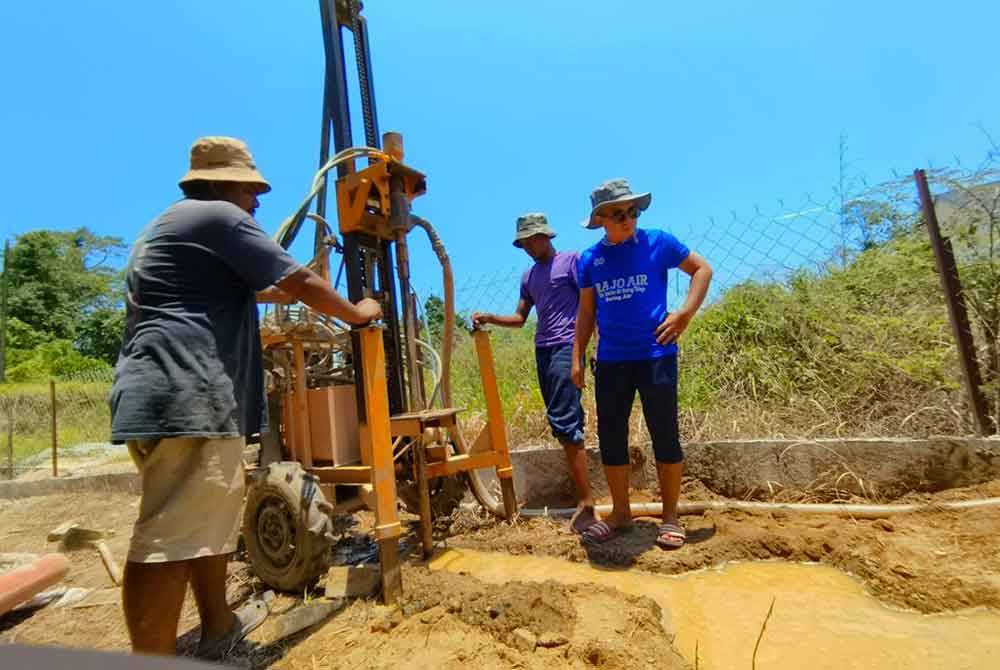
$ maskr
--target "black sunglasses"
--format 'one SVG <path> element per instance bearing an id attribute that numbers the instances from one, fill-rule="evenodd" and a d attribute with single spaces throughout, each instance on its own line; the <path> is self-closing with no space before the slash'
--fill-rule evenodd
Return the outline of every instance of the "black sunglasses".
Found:
<path id="1" fill-rule="evenodd" d="M 612 220 L 623 223 L 628 219 L 636 219 L 640 216 L 641 212 L 638 207 L 634 206 L 624 210 L 619 210 L 602 212 L 598 215 Z"/>

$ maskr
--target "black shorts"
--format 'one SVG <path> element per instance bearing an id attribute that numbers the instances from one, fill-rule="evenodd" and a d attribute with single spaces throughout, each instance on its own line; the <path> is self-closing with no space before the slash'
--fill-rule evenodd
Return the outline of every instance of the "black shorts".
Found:
<path id="1" fill-rule="evenodd" d="M 645 422 L 650 434 L 656 461 L 662 463 L 679 463 L 684 459 L 679 439 L 677 393 L 677 356 L 666 356 L 660 358 L 636 361 L 596 361 L 595 383 L 599 445 L 603 464 L 613 466 L 629 464 L 628 444 L 629 420 L 636 391 L 638 391 L 642 404 Z"/>

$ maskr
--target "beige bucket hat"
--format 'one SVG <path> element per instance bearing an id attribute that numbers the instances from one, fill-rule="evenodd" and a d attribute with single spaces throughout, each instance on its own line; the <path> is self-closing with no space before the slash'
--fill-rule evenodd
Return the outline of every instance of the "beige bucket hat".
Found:
<path id="1" fill-rule="evenodd" d="M 271 187 L 258 170 L 246 143 L 236 138 L 221 136 L 209 136 L 197 139 L 191 147 L 190 168 L 180 181 L 180 185 L 197 180 L 246 182 L 258 185 L 261 194 L 270 191 Z"/>

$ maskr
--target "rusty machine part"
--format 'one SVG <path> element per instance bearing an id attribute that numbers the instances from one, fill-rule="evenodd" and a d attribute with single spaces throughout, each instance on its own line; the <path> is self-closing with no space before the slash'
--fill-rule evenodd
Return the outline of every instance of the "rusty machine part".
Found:
<path id="1" fill-rule="evenodd" d="M 270 430 L 261 436 L 259 463 L 250 472 L 243 530 L 252 566 L 265 583 L 283 590 L 301 590 L 322 573 L 332 540 L 330 516 L 366 507 L 374 512 L 384 601 L 395 602 L 401 593 L 398 546 L 401 531 L 396 502 L 420 516 L 422 548 L 426 557 L 431 551 L 431 518 L 452 512 L 471 482 L 474 496 L 492 512 L 512 519 L 516 510 L 512 473 L 488 332 L 473 332 L 487 406 L 487 423 L 471 445 L 464 440 L 450 396 L 449 371 L 454 324 L 454 289 L 447 254 L 431 224 L 411 214 L 411 203 L 426 191 L 426 176 L 404 163 L 403 137 L 397 133 L 378 134 L 366 22 L 357 0 L 320 0 L 326 64 L 319 172 L 300 208 L 280 226 L 276 239 L 288 249 L 307 219 L 315 222 L 314 257 L 309 266 L 330 282 L 330 256 L 341 255 L 335 287 L 346 273 L 347 296 L 353 303 L 368 296 L 382 303 L 383 322 L 355 329 L 301 305 L 269 307 L 261 328 L 267 378 Z M 426 231 L 442 267 L 446 312 L 443 350 L 440 355 L 419 338 L 415 293 L 411 285 L 407 234 L 417 226 Z M 352 148 L 343 31 L 353 32 L 366 146 Z M 329 174 L 336 167 L 337 236 L 327 220 Z M 478 475 L 490 469 L 501 485 L 502 505 Z M 363 157 L 369 161 L 363 168 L 355 162 Z M 434 384 L 426 389 L 427 371 Z"/>

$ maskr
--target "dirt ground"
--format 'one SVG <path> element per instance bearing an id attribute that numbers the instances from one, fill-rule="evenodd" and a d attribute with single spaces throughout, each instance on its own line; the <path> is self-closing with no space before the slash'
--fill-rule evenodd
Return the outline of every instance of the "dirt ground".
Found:
<path id="1" fill-rule="evenodd" d="M 659 607 L 652 601 L 605 588 L 512 582 L 502 587 L 485 584 L 468 575 L 432 572 L 413 562 L 404 569 L 405 599 L 400 608 L 388 609 L 371 600 L 354 600 L 315 627 L 270 646 L 258 636 L 229 661 L 235 666 L 301 669 L 433 667 L 532 668 L 581 668 L 686 667 L 671 648 L 671 635 L 662 628 Z M 984 606 L 1000 610 L 1000 508 L 957 512 L 942 511 L 870 521 L 814 515 L 719 513 L 684 518 L 690 543 L 680 551 L 666 552 L 654 547 L 655 521 L 639 518 L 632 530 L 597 548 L 584 548 L 563 523 L 541 518 L 502 524 L 467 509 L 457 513 L 439 539 L 440 546 L 548 556 L 657 573 L 681 573 L 727 562 L 777 559 L 827 563 L 858 577 L 872 594 L 886 603 L 927 613 Z M 65 585 L 100 590 L 105 603 L 81 608 L 43 608 L 31 614 L 10 614 L 0 619 L 0 643 L 51 644 L 127 651 L 128 640 L 117 597 L 95 551 L 71 553 L 72 568 Z M 44 553 L 55 549 L 44 540 L 48 531 L 67 519 L 117 532 L 109 543 L 113 554 L 124 559 L 138 498 L 122 493 L 96 492 L 0 501 L 0 552 Z M 228 591 L 233 604 L 262 589 L 243 562 L 231 562 Z M 1000 480 L 979 486 L 912 498 L 924 502 L 1000 496 Z M 187 651 L 197 642 L 197 615 L 190 597 L 182 614 L 180 648 Z M 301 606 L 301 599 L 281 595 L 271 606 L 275 615 Z M 363 548 L 362 523 L 347 531 L 344 543 Z M 705 493 L 689 482 L 688 498 Z"/>
<path id="2" fill-rule="evenodd" d="M 869 520 L 786 513 L 709 512 L 703 516 L 683 517 L 689 542 L 681 551 L 665 552 L 655 547 L 656 520 L 638 518 L 631 530 L 598 547 L 582 546 L 574 536 L 565 532 L 565 524 L 547 519 L 533 519 L 509 527 L 470 513 L 455 520 L 450 545 L 486 551 L 554 556 L 572 561 L 589 561 L 595 564 L 632 568 L 646 572 L 676 574 L 735 561 L 774 560 L 817 562 L 831 565 L 861 579 L 870 593 L 888 604 L 928 613 L 982 606 L 1000 609 L 1000 508 L 956 512 L 943 510 L 928 514 L 901 515 L 889 519 Z M 929 503 L 1000 496 L 1000 480 L 973 487 L 949 490 L 933 495 L 911 495 L 896 501 Z"/>
<path id="3" fill-rule="evenodd" d="M 292 647 L 273 667 L 300 670 L 336 668 L 528 668 L 533 669 L 598 667 L 620 669 L 642 667 L 685 668 L 683 661 L 673 653 L 670 636 L 662 629 L 660 607 L 647 598 L 635 598 L 610 589 L 558 585 L 554 583 L 486 585 L 471 577 L 417 568 L 403 572 L 406 595 L 400 616 L 394 616 L 389 609 L 358 601 L 303 642 Z"/>

